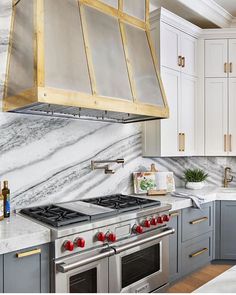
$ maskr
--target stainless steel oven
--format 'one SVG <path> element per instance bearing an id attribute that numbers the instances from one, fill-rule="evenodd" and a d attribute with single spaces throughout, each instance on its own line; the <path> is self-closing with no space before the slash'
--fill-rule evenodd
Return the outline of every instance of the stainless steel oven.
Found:
<path id="1" fill-rule="evenodd" d="M 54 263 L 55 271 L 54 269 L 55 276 L 54 280 L 55 284 L 54 288 L 54 292 L 59 293 L 108 293 L 109 289 L 108 288 L 108 257 L 114 254 L 114 249 L 102 249 L 104 250 L 99 249 L 81 254 L 75 254 L 57 261 Z"/>
<path id="2" fill-rule="evenodd" d="M 127 293 L 142 293 L 157 292 L 159 288 L 162 288 L 168 284 L 169 266 L 169 234 L 173 233 L 173 229 L 168 229 L 161 232 L 150 232 L 144 236 L 140 236 L 135 239 L 120 243 L 113 247 L 116 253 L 115 255 L 109 258 L 109 292 L 114 293 L 118 293 L 122 292 Z"/>

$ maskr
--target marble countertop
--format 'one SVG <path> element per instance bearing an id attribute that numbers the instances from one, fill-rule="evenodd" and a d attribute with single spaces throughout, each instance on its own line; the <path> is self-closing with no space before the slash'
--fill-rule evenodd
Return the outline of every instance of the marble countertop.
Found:
<path id="1" fill-rule="evenodd" d="M 16 214 L 12 213 L 10 218 L 7 218 L 0 222 L 0 255 L 2 254 L 27 248 L 50 242 L 50 230 L 43 226 L 28 219 Z"/>
<path id="2" fill-rule="evenodd" d="M 213 279 L 194 291 L 193 293 L 236 293 L 236 279 L 235 281 L 236 273 L 236 266 L 233 266 L 233 267 L 229 269 L 220 275 Z"/>
<path id="3" fill-rule="evenodd" d="M 177 188 L 176 191 L 182 193 L 192 195 L 198 195 L 204 198 L 205 203 L 218 200 L 229 200 L 236 201 L 236 188 L 228 189 L 221 188 L 215 187 L 206 187 L 206 188 L 199 190 L 191 190 L 183 188 Z M 163 203 L 167 203 L 172 205 L 172 207 L 171 211 L 174 211 L 190 207 L 192 206 L 192 202 L 191 199 L 187 198 L 182 198 L 174 197 L 169 194 L 165 196 L 141 196 L 147 198 L 161 201 Z"/>
<path id="4" fill-rule="evenodd" d="M 51 238 L 50 229 L 28 219 L 16 214 L 12 214 L 10 218 L 5 219 L 0 222 L 0 255 L 6 253 L 26 248 L 31 247 L 50 242 Z M 236 188 L 229 190 L 221 188 L 211 187 L 207 187 L 201 190 L 189 190 L 182 188 L 175 189 L 177 192 L 181 192 L 186 194 L 198 195 L 204 198 L 206 203 L 211 201 L 220 200 L 236 200 Z M 167 203 L 172 205 L 171 211 L 174 211 L 190 207 L 192 206 L 192 201 L 188 198 L 182 198 L 172 197 L 171 195 L 161 196 L 155 196 L 149 197 L 142 195 L 139 197 L 145 197 L 150 199 L 159 200 L 163 203 Z"/>

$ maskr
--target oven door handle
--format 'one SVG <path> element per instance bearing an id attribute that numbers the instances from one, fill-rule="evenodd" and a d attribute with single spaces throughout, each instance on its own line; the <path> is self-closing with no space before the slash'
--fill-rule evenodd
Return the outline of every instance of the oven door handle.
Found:
<path id="1" fill-rule="evenodd" d="M 65 273 L 78 268 L 87 264 L 89 264 L 97 261 L 108 257 L 115 254 L 114 250 L 112 249 L 110 249 L 92 257 L 87 258 L 83 260 L 77 261 L 73 263 L 68 264 L 61 262 L 63 263 L 60 263 L 56 264 L 56 268 L 58 272 Z"/>
<path id="2" fill-rule="evenodd" d="M 154 241 L 154 240 L 162 238 L 171 234 L 173 234 L 175 233 L 175 229 L 171 228 L 167 228 L 166 230 L 162 232 L 152 236 L 142 239 L 141 240 L 126 244 L 121 246 L 115 247 L 113 247 L 117 255 L 118 254 L 122 252 L 130 249 L 134 247 L 142 245 L 146 243 Z"/>

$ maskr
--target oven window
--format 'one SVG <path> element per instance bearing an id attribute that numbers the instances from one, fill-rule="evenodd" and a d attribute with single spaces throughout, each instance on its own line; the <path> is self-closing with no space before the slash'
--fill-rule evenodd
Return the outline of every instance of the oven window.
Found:
<path id="1" fill-rule="evenodd" d="M 155 245 L 136 252 L 127 256 L 122 257 L 122 288 L 123 288 L 130 285 L 135 282 L 148 276 L 160 270 L 160 244 Z"/>
<path id="2" fill-rule="evenodd" d="M 97 269 L 95 268 L 90 270 L 89 270 L 75 275 L 70 277 L 70 293 L 97 293 Z"/>

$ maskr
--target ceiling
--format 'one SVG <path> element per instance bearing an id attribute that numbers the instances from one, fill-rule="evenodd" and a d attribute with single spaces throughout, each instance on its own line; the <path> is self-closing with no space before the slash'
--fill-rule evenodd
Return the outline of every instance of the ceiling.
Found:
<path id="1" fill-rule="evenodd" d="M 202 28 L 210 28 L 229 27 L 233 26 L 233 23 L 236 23 L 236 0 L 150 0 L 150 9 L 154 10 L 158 8 L 163 7 L 180 16 Z"/>
<path id="2" fill-rule="evenodd" d="M 214 1 L 226 10 L 233 16 L 236 17 L 236 1 L 234 0 L 214 0 Z"/>

